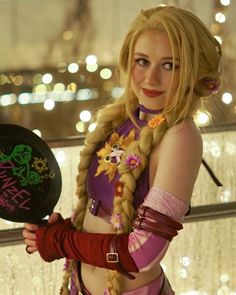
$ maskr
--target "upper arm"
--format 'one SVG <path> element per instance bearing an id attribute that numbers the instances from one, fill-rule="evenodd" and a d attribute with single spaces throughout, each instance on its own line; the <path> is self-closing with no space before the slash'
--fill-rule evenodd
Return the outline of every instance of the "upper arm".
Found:
<path id="1" fill-rule="evenodd" d="M 189 203 L 192 195 L 193 187 L 197 177 L 202 158 L 202 142 L 200 134 L 194 123 L 190 121 L 185 122 L 172 127 L 165 135 L 158 149 L 158 154 L 153 156 L 157 158 L 157 167 L 155 172 L 154 170 L 154 179 L 153 186 L 157 186 L 170 193 L 182 200 L 187 204 Z"/>

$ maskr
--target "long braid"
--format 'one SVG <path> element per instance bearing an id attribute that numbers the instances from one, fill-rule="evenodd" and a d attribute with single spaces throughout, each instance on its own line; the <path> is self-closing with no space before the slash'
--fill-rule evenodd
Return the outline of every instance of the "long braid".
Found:
<path id="1" fill-rule="evenodd" d="M 108 135 L 120 121 L 124 119 L 124 104 L 122 101 L 116 103 L 112 105 L 109 105 L 103 109 L 98 113 L 98 123 L 97 127 L 93 133 L 87 135 L 85 145 L 83 149 L 80 154 L 81 158 L 78 167 L 78 174 L 76 178 L 77 186 L 76 194 L 79 200 L 78 204 L 74 212 L 75 217 L 73 223 L 76 228 L 81 231 L 83 230 L 83 223 L 86 211 L 88 200 L 86 189 L 86 180 L 89 166 L 91 162 L 91 158 L 99 143 L 105 141 Z M 69 281 L 76 266 L 76 261 L 68 261 L 68 265 L 65 270 L 63 277 L 62 287 L 60 293 L 62 295 L 68 295 L 69 293 L 68 284 L 69 286 Z"/>
<path id="2" fill-rule="evenodd" d="M 135 42 L 141 33 L 149 29 L 167 33 L 172 48 L 173 54 L 179 53 L 180 61 L 180 81 L 177 89 L 175 95 L 167 97 L 166 105 L 163 112 L 167 120 L 157 127 L 153 129 L 146 126 L 141 130 L 139 139 L 131 144 L 126 152 L 127 156 L 133 154 L 139 157 L 141 165 L 132 170 L 123 158 L 118 168 L 120 176 L 120 182 L 123 183 L 123 191 L 121 196 L 114 196 L 112 218 L 119 214 L 121 221 L 122 228 L 113 228 L 113 233 L 127 233 L 131 231 L 133 219 L 135 215 L 135 211 L 133 205 L 133 198 L 136 187 L 137 180 L 147 165 L 152 148 L 160 143 L 166 132 L 170 127 L 187 118 L 192 116 L 198 106 L 199 97 L 209 96 L 212 92 L 211 85 L 207 84 L 209 79 L 218 86 L 220 74 L 218 68 L 221 55 L 221 47 L 213 38 L 198 19 L 190 13 L 181 9 L 170 7 L 156 7 L 142 12 L 132 24 L 121 49 L 119 64 L 119 69 L 120 79 L 125 88 L 125 95 L 122 100 L 102 110 L 97 129 L 87 138 L 87 142 L 85 147 L 81 154 L 82 158 L 79 167 L 79 175 L 77 178 L 77 194 L 79 198 L 79 204 L 75 211 L 76 214 L 75 225 L 81 231 L 86 209 L 88 198 L 86 191 L 85 182 L 87 175 L 88 167 L 91 162 L 91 155 L 96 149 L 99 143 L 106 140 L 107 136 L 111 133 L 115 126 L 118 126 L 128 115 L 132 118 L 131 114 L 135 103 L 137 103 L 137 98 L 132 91 L 131 82 L 131 77 L 133 58 L 133 53 Z M 108 271 L 109 275 L 108 280 L 108 289 L 111 295 L 118 295 L 121 293 L 120 274 L 114 271 Z M 125 107 L 125 98 L 129 101 Z M 172 84 L 172 79 L 170 89 Z"/>
<path id="3" fill-rule="evenodd" d="M 139 140 L 135 141 L 131 143 L 126 152 L 126 156 L 130 154 L 135 155 L 139 157 L 141 161 L 141 165 L 132 170 L 130 168 L 123 159 L 118 168 L 120 176 L 120 180 L 123 184 L 123 189 L 122 196 L 115 196 L 113 203 L 114 207 L 113 211 L 112 216 L 120 215 L 122 227 L 121 229 L 115 229 L 114 227 L 114 232 L 118 233 L 129 233 L 132 229 L 132 223 L 135 216 L 135 210 L 133 206 L 133 198 L 136 187 L 136 183 L 142 172 L 147 165 L 147 161 L 153 146 L 160 142 L 168 128 L 166 123 L 162 123 L 161 125 L 154 129 L 152 129 L 147 126 L 142 128 L 140 135 Z M 107 285 L 110 295 L 118 295 L 121 293 L 120 278 L 120 274 L 115 271 L 108 271 L 108 280 Z"/>

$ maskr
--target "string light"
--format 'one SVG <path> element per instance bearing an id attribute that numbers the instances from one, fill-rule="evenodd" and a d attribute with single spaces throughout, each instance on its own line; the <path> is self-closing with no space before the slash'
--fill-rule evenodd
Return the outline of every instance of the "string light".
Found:
<path id="1" fill-rule="evenodd" d="M 31 99 L 31 94 L 29 93 L 21 93 L 18 97 L 18 103 L 21 104 L 29 104 Z"/>
<path id="2" fill-rule="evenodd" d="M 219 12 L 215 14 L 215 20 L 220 23 L 224 23 L 226 20 L 226 16 L 221 12 Z"/>
<path id="3" fill-rule="evenodd" d="M 34 89 L 35 93 L 46 93 L 47 91 L 47 86 L 44 84 L 40 84 L 36 86 L 35 87 Z"/>
<path id="4" fill-rule="evenodd" d="M 85 60 L 86 64 L 89 65 L 96 65 L 97 63 L 97 57 L 94 55 L 88 55 Z"/>
<path id="5" fill-rule="evenodd" d="M 220 2 L 223 6 L 227 6 L 230 5 L 231 1 L 229 0 L 220 0 Z"/>
<path id="6" fill-rule="evenodd" d="M 90 111 L 86 110 L 83 110 L 80 114 L 80 116 L 79 116 L 82 122 L 89 122 L 90 121 L 92 116 Z"/>
<path id="7" fill-rule="evenodd" d="M 87 64 L 86 66 L 86 70 L 89 72 L 94 72 L 98 69 L 98 65 L 96 64 Z"/>
<path id="8" fill-rule="evenodd" d="M 76 124 L 76 130 L 81 133 L 85 132 L 85 126 L 84 122 L 80 121 Z"/>
<path id="9" fill-rule="evenodd" d="M 100 71 L 100 75 L 102 79 L 110 79 L 112 75 L 112 71 L 110 69 L 106 68 L 105 68 Z"/>
<path id="10" fill-rule="evenodd" d="M 228 92 L 224 92 L 226 93 L 223 93 L 222 98 L 222 102 L 226 104 L 230 104 L 232 102 L 233 98 L 232 94 Z"/>
<path id="11" fill-rule="evenodd" d="M 50 84 L 52 82 L 53 78 L 53 76 L 49 73 L 47 73 L 43 75 L 42 78 L 42 82 L 45 84 Z"/>
<path id="12" fill-rule="evenodd" d="M 46 99 L 44 103 L 44 106 L 45 110 L 49 110 L 47 111 L 54 109 L 55 105 L 55 103 L 53 99 Z"/>
<path id="13" fill-rule="evenodd" d="M 2 95 L 0 98 L 0 105 L 2 106 L 6 106 L 10 105 L 15 104 L 17 100 L 17 96 L 14 94 L 4 94 L 6 95 Z"/>
<path id="14" fill-rule="evenodd" d="M 68 70 L 70 73 L 74 73 L 78 72 L 79 68 L 79 65 L 76 63 L 72 63 L 68 65 Z"/>
<path id="15" fill-rule="evenodd" d="M 209 113 L 205 111 L 203 112 L 204 111 L 201 111 L 197 112 L 195 120 L 196 120 L 197 125 L 202 126 L 203 126 L 207 125 L 210 121 L 210 117 Z"/>
<path id="16" fill-rule="evenodd" d="M 55 92 L 59 92 L 60 93 L 64 91 L 65 89 L 65 85 L 62 83 L 59 83 L 55 84 L 53 89 Z"/>

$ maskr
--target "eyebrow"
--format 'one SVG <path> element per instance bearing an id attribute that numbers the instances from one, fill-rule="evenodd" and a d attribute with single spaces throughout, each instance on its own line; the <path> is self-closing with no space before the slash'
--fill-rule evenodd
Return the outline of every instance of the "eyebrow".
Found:
<path id="1" fill-rule="evenodd" d="M 138 55 L 143 57 L 147 57 L 148 59 L 148 56 L 142 53 L 136 52 L 134 52 L 134 55 Z M 169 56 L 165 57 L 160 58 L 163 60 L 173 60 L 173 56 Z M 174 60 L 179 62 L 181 60 L 178 58 L 174 58 L 176 59 Z"/>

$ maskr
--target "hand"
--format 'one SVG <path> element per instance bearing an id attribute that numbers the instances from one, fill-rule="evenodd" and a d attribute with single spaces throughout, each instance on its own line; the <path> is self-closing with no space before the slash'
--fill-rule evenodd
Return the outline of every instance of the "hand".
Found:
<path id="1" fill-rule="evenodd" d="M 37 228 L 35 232 L 36 238 L 36 242 L 35 246 L 36 246 L 39 253 L 44 260 L 48 262 L 65 257 L 65 252 L 63 248 L 64 241 L 66 244 L 67 236 L 68 235 L 77 230 L 72 223 L 70 218 L 64 220 L 60 215 L 57 214 L 50 216 L 48 224 L 44 226 Z"/>
<path id="2" fill-rule="evenodd" d="M 36 236 L 35 232 L 38 228 L 39 227 L 35 224 L 31 224 L 27 223 L 25 225 L 24 223 L 24 228 L 22 234 L 24 238 L 24 242 L 26 245 L 26 252 L 30 254 L 31 254 L 37 251 L 38 250 L 36 244 Z"/>
<path id="3" fill-rule="evenodd" d="M 26 223 L 25 225 L 24 223 L 24 228 L 22 234 L 24 238 L 24 241 L 26 245 L 26 252 L 30 254 L 34 253 L 34 252 L 38 251 L 36 243 L 36 236 L 35 231 L 41 226 L 34 224 Z M 49 218 L 48 220 L 48 224 L 55 224 L 62 223 L 65 221 L 59 213 L 52 213 Z"/>

